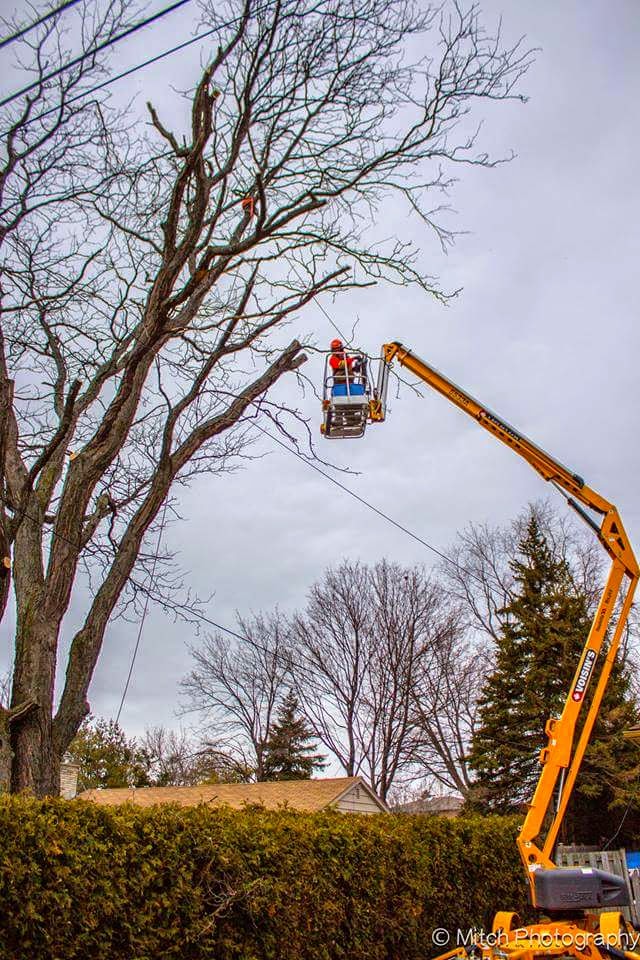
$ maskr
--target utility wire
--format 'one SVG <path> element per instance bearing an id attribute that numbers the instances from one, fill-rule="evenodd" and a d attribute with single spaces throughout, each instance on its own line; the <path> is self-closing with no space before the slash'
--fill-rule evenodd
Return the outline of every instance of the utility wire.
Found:
<path id="1" fill-rule="evenodd" d="M 150 594 L 148 591 L 139 625 L 138 632 L 131 659 L 128 673 L 115 721 L 117 726 L 119 721 L 129 687 L 140 645 L 149 604 Z M 157 539 L 156 548 L 153 560 L 150 576 L 150 586 L 153 586 L 163 532 L 165 524 L 168 500 L 165 501 Z"/>
<path id="2" fill-rule="evenodd" d="M 436 555 L 456 568 L 459 572 L 463 573 L 484 587 L 484 581 L 476 573 L 466 568 L 433 545 L 358 494 L 323 470 L 302 454 L 256 423 L 253 426 L 278 445 L 295 456 L 312 469 L 367 508 Z M 15 513 L 19 513 L 26 519 L 38 524 L 38 520 L 30 515 L 25 511 L 15 507 L 5 498 L 0 495 L 0 499 Z M 52 530 L 52 537 L 56 537 L 77 549 L 82 549 L 82 545 Z"/>
<path id="3" fill-rule="evenodd" d="M 606 851 L 612 843 L 616 840 L 622 829 L 632 806 L 637 799 L 633 797 L 629 801 L 619 823 L 616 831 L 606 842 L 603 846 L 602 849 Z"/>
<path id="4" fill-rule="evenodd" d="M 165 58 L 170 55 L 212 35 L 218 31 L 216 27 L 192 38 L 128 69 L 72 97 L 65 100 L 65 106 L 90 95 L 110 85 L 123 78 L 133 74 L 144 68 Z M 26 121 L 25 125 L 38 121 L 51 114 L 59 112 L 60 106 L 55 106 Z"/>
<path id="5" fill-rule="evenodd" d="M 621 831 L 632 806 L 637 803 L 638 797 L 638 787 L 640 780 L 640 771 L 634 781 L 631 788 L 633 792 L 625 809 L 617 828 L 615 832 L 606 842 L 601 848 L 606 851 L 617 838 Z"/>
<path id="6" fill-rule="evenodd" d="M 344 335 L 333 320 L 322 304 L 316 297 L 316 304 L 343 340 L 345 339 Z"/>
<path id="7" fill-rule="evenodd" d="M 300 459 L 310 467 L 362 504 L 428 549 L 457 568 L 461 572 L 483 585 L 483 581 L 474 573 L 464 567 L 406 527 L 358 495 L 307 459 L 297 451 L 265 429 L 254 424 L 263 434 Z M 240 633 L 216 621 L 194 608 L 188 607 L 188 615 L 222 632 L 265 653 L 271 654 L 271 650 L 256 640 Z M 141 640 L 144 623 L 151 595 L 148 591 L 126 682 L 116 720 L 118 722 L 128 690 Z M 165 520 L 163 513 L 150 581 L 153 582 L 159 549 L 160 539 Z M 79 549 L 79 544 L 59 534 L 53 535 Z M 300 670 L 308 672 L 308 668 L 290 658 L 291 665 Z M 23 518 L 39 523 L 25 511 L 17 511 L 22 513 Z"/>
<path id="8" fill-rule="evenodd" d="M 344 484 L 320 468 L 314 463 L 292 447 L 257 424 L 253 424 L 257 429 L 283 448 L 295 456 L 315 471 L 382 518 L 435 554 L 442 559 L 453 565 L 461 572 L 465 573 L 482 584 L 482 579 L 471 571 L 465 569 L 452 558 L 447 555 L 377 507 L 356 493 Z"/>
<path id="9" fill-rule="evenodd" d="M 242 17 L 238 17 L 220 25 L 216 26 L 202 33 L 136 65 L 115 75 L 104 81 L 65 100 L 64 106 L 75 102 L 113 84 L 119 80 L 131 75 L 146 67 L 190 46 L 195 43 L 219 32 L 222 27 L 231 27 L 241 22 Z M 23 125 L 27 126 L 52 114 L 60 112 L 60 104 L 24 121 Z M 256 13 L 267 8 L 258 8 Z"/>
<path id="10" fill-rule="evenodd" d="M 318 298 L 319 294 L 316 294 L 313 298 L 316 304 L 340 336 L 342 340 L 346 339 L 344 335 L 322 304 Z M 291 265 L 295 274 L 300 282 L 304 284 L 304 281 L 297 269 L 295 263 L 291 264 Z"/>
<path id="11" fill-rule="evenodd" d="M 474 573 L 464 567 L 406 527 L 360 496 L 314 464 L 297 451 L 265 429 L 254 424 L 259 431 L 286 450 L 296 456 L 311 468 L 354 498 L 363 505 L 441 558 L 454 566 L 461 572 L 483 585 L 483 581 Z M 196 609 L 188 607 L 189 616 L 222 632 L 265 653 L 272 653 L 268 648 L 254 639 L 238 632 L 214 620 Z M 149 590 L 146 595 L 145 602 L 127 678 L 115 722 L 118 723 L 133 673 L 151 595 Z M 160 542 L 165 521 L 167 503 L 165 503 L 150 579 L 153 584 L 159 551 Z M 55 532 L 51 534 L 81 550 L 81 545 Z M 290 658 L 291 665 L 308 673 L 308 668 Z M 37 524 L 37 520 L 24 511 L 14 511 L 21 513 L 24 518 Z M 0 496 L 8 506 L 8 501 Z"/>
<path id="12" fill-rule="evenodd" d="M 57 7 L 25 27 L 20 29 L 13 34 L 0 40 L 0 49 L 23 36 L 30 31 L 46 22 L 49 19 L 53 17 L 78 3 L 80 0 L 68 0 Z"/>
<path id="13" fill-rule="evenodd" d="M 113 45 L 166 15 L 192 1 L 190 0 L 178 0 L 176 2 L 134 25 L 121 33 L 104 41 L 65 64 L 59 67 L 13 94 L 0 101 L 0 109 L 19 97 L 42 85 L 67 70 L 103 50 Z"/>

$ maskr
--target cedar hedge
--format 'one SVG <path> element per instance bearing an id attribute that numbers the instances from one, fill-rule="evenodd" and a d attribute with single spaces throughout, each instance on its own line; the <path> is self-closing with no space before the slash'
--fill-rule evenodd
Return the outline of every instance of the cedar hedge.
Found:
<path id="1" fill-rule="evenodd" d="M 205 960 L 423 960 L 447 948 L 433 948 L 432 929 L 489 928 L 495 909 L 526 910 L 526 890 L 515 847 L 516 821 L 497 817 L 450 820 L 402 815 L 356 816 L 331 812 L 313 815 L 248 808 L 240 813 L 226 808 L 102 807 L 83 801 L 0 797 L 0 957 L 120 960 Z"/>

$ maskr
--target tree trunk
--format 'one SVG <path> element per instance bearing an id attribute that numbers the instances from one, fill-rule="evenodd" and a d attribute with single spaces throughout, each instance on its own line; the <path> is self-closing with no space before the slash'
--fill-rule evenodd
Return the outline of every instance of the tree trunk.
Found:
<path id="1" fill-rule="evenodd" d="M 31 699 L 10 710 L 0 707 L 0 793 L 11 791 L 12 770 L 14 755 L 11 744 L 12 732 L 12 726 L 35 710 L 38 705 Z"/>
<path id="2" fill-rule="evenodd" d="M 7 530 L 8 524 L 5 507 L 7 496 L 6 482 L 4 474 L 5 468 L 5 452 L 7 429 L 13 396 L 13 382 L 0 376 L 0 623 L 7 605 L 10 589 L 11 551 Z M 2 776 L 0 772 L 0 790 L 2 782 Z M 0 732 L 0 738 L 4 743 L 4 738 Z"/>
<path id="3" fill-rule="evenodd" d="M 59 795 L 59 776 L 60 758 L 55 755 L 52 741 L 50 715 L 47 719 L 45 711 L 39 709 L 34 711 L 30 717 L 18 725 L 11 738 L 13 750 L 11 788 L 12 792 L 28 791 L 38 797 Z M 45 723 L 40 722 L 44 717 Z"/>
<path id="4" fill-rule="evenodd" d="M 0 708 L 0 794 L 10 791 L 12 761 L 13 755 L 10 743 L 10 733 L 9 712 Z"/>
<path id="5" fill-rule="evenodd" d="M 27 613 L 19 610 L 16 643 L 16 658 L 9 724 L 10 728 L 10 744 L 13 755 L 11 762 L 11 792 L 27 791 L 39 797 L 59 794 L 59 771 L 60 757 L 55 753 L 52 735 L 52 711 L 55 673 L 57 638 L 55 629 L 42 622 L 38 614 L 29 604 Z"/>

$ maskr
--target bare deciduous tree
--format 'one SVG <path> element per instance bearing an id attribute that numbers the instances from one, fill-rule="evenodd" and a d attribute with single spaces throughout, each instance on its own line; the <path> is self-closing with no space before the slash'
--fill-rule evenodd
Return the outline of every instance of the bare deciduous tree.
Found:
<path id="1" fill-rule="evenodd" d="M 144 758 L 148 779 L 152 786 L 187 786 L 208 782 L 235 778 L 229 775 L 233 762 L 230 758 L 220 756 L 219 751 L 209 749 L 187 733 L 184 729 L 176 730 L 160 726 L 147 728 L 138 742 L 139 751 Z"/>
<path id="2" fill-rule="evenodd" d="M 440 632 L 439 643 L 433 646 L 430 657 L 426 659 L 416 683 L 414 704 L 416 731 L 415 763 L 421 777 L 426 777 L 429 782 L 466 796 L 471 785 L 472 777 L 467 764 L 467 756 L 477 719 L 477 701 L 487 669 L 489 658 L 469 642 L 462 627 L 459 616 L 456 611 L 448 614 Z"/>
<path id="3" fill-rule="evenodd" d="M 488 524 L 471 524 L 458 535 L 457 539 L 447 552 L 453 563 L 442 563 L 440 571 L 450 597 L 459 605 L 466 627 L 476 632 L 481 642 L 495 640 L 500 630 L 500 611 L 512 599 L 513 577 L 509 559 L 517 553 L 517 544 L 532 513 L 536 516 L 556 556 L 567 561 L 569 573 L 577 589 L 589 598 L 591 605 L 596 603 L 600 593 L 599 587 L 603 566 L 603 555 L 596 540 L 569 518 L 557 514 L 547 500 L 531 503 L 513 522 L 500 526 L 492 526 Z"/>
<path id="4" fill-rule="evenodd" d="M 406 568 L 383 560 L 371 570 L 371 588 L 373 604 L 373 645 L 368 698 L 371 720 L 366 758 L 367 776 L 384 800 L 397 777 L 406 773 L 416 762 L 417 732 L 415 702 L 421 691 L 421 681 L 428 669 L 428 663 L 437 657 L 448 627 L 440 586 L 420 568 Z M 423 709 L 427 703 L 422 699 Z"/>
<path id="5" fill-rule="evenodd" d="M 55 793 L 59 760 L 88 710 L 88 689 L 108 623 L 154 561 L 144 545 L 174 487 L 197 474 L 226 468 L 249 441 L 251 420 L 260 412 L 279 421 L 279 408 L 264 401 L 270 387 L 305 361 L 299 341 L 275 336 L 314 296 L 381 280 L 418 284 L 425 292 L 441 296 L 403 239 L 381 246 L 370 240 L 370 221 L 385 196 L 396 195 L 445 241 L 449 238 L 431 207 L 431 197 L 450 183 L 448 164 L 490 162 L 460 124 L 475 101 L 511 98 L 530 57 L 517 45 L 509 50 L 482 29 L 475 9 L 418 7 L 406 0 L 248 1 L 205 5 L 204 20 L 216 33 L 217 50 L 190 98 L 190 119 L 183 132 L 173 132 L 151 104 L 149 135 L 111 136 L 113 117 L 98 103 L 80 113 L 65 86 L 75 76 L 81 94 L 86 75 L 65 72 L 48 81 L 47 43 L 61 63 L 66 58 L 55 27 L 30 47 L 38 87 L 0 120 L 4 150 L 0 236 L 12 239 L 2 250 L 2 323 L 0 343 L 0 416 L 4 419 L 2 548 L 11 554 L 17 614 L 11 722 L 11 788 Z M 92 577 L 93 590 L 81 627 L 71 640 L 62 695 L 54 716 L 54 683 L 61 626 L 82 570 Z M 121 5 L 84 5 L 93 34 L 113 30 Z M 421 60 L 410 64 L 404 41 L 421 36 Z M 100 68 L 89 56 L 86 70 Z"/>
<path id="6" fill-rule="evenodd" d="M 121 120 L 114 111 L 107 120 L 97 101 L 83 95 L 105 72 L 104 54 L 92 54 L 62 72 L 56 69 L 70 58 L 70 42 L 54 17 L 41 29 L 22 38 L 16 69 L 7 75 L 32 80 L 27 96 L 12 101 L 0 116 L 0 620 L 6 608 L 13 569 L 16 599 L 32 589 L 29 578 L 43 572 L 40 550 L 48 544 L 52 520 L 47 515 L 47 491 L 56 487 L 55 475 L 79 382 L 66 380 L 64 359 L 52 332 L 55 318 L 75 296 L 89 291 L 84 275 L 95 256 L 77 240 L 86 226 L 85 207 L 94 191 L 108 190 L 119 170 L 111 157 L 116 142 L 126 146 Z M 20 624 L 16 641 L 12 694 L 8 707 L 0 707 L 0 790 L 12 784 L 12 763 L 20 726 L 39 727 L 37 738 L 45 754 L 39 758 L 24 756 L 23 775 L 13 785 L 34 786 L 41 762 L 51 771 L 55 765 L 51 753 L 51 703 L 55 665 L 55 646 L 44 655 L 40 644 L 20 635 L 26 609 L 19 603 Z M 76 25 L 82 53 L 109 41 L 130 24 L 124 0 L 102 5 L 82 4 Z M 26 551 L 17 546 L 21 530 Z M 35 517 L 22 526 L 33 507 Z"/>
<path id="7" fill-rule="evenodd" d="M 292 670 L 302 706 L 318 738 L 335 756 L 349 776 L 362 773 L 384 800 L 397 777 L 408 770 L 416 760 L 416 688 L 441 640 L 442 622 L 441 589 L 418 568 L 407 568 L 384 560 L 372 567 L 345 561 L 337 568 L 328 570 L 320 581 L 312 587 L 305 612 L 293 619 L 294 652 Z"/>
<path id="8" fill-rule="evenodd" d="M 321 581 L 312 586 L 305 614 L 294 617 L 292 628 L 295 685 L 301 706 L 317 737 L 331 752 L 350 777 L 358 773 L 364 760 L 363 737 L 368 740 L 363 704 L 366 697 L 367 676 L 372 644 L 372 620 L 369 569 L 358 563 L 343 562 L 337 569 L 326 571 Z"/>
<path id="9" fill-rule="evenodd" d="M 205 745 L 210 756 L 216 756 L 237 778 L 265 780 L 265 749 L 278 704 L 286 691 L 289 672 L 288 640 L 286 626 L 277 611 L 269 616 L 259 614 L 250 619 L 238 617 L 238 628 L 245 640 L 235 644 L 219 633 L 191 650 L 196 665 L 182 683 L 190 708 L 201 714 L 205 721 Z"/>

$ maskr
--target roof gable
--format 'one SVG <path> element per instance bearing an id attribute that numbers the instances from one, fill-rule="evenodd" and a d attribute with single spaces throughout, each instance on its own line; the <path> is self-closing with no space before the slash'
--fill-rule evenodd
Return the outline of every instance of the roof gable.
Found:
<path id="1" fill-rule="evenodd" d="M 337 803 L 348 798 L 350 794 L 358 788 L 363 789 L 364 791 L 381 812 L 389 812 L 389 807 L 360 776 L 352 778 L 344 778 L 353 781 L 348 784 L 340 795 L 336 798 L 335 802 Z"/>

